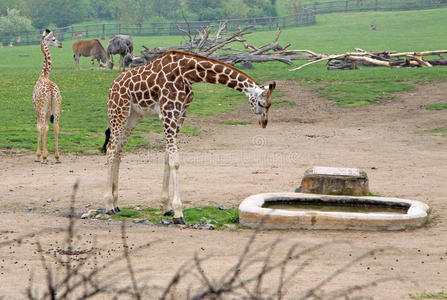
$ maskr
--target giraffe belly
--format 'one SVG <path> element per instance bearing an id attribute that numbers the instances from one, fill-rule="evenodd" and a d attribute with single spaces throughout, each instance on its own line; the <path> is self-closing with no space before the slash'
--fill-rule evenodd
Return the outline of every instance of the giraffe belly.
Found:
<path id="1" fill-rule="evenodd" d="M 133 104 L 132 102 L 131 108 L 137 113 L 143 116 L 144 117 L 158 115 L 161 120 L 161 115 L 160 108 L 158 103 L 153 103 L 152 105 L 146 106 L 142 106 L 139 104 Z"/>

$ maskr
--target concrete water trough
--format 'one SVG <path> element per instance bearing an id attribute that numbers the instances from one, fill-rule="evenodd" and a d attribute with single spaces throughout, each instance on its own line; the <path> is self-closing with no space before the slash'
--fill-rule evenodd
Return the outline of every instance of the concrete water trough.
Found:
<path id="1" fill-rule="evenodd" d="M 293 193 L 267 193 L 249 196 L 239 205 L 239 217 L 241 225 L 253 228 L 260 226 L 264 229 L 328 229 L 345 230 L 349 229 L 358 230 L 401 230 L 423 226 L 427 221 L 430 208 L 424 203 L 418 201 L 396 198 L 365 196 L 348 196 Z"/>

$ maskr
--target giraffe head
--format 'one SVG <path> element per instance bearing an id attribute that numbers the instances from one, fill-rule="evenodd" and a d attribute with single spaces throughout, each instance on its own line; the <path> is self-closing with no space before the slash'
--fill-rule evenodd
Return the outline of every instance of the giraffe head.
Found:
<path id="1" fill-rule="evenodd" d="M 264 86 L 259 89 L 255 89 L 254 91 L 249 94 L 249 99 L 252 111 L 254 112 L 257 118 L 259 123 L 262 128 L 266 128 L 268 121 L 268 112 L 270 107 L 272 103 L 271 97 L 272 93 L 276 86 L 276 81 L 268 85 Z"/>
<path id="2" fill-rule="evenodd" d="M 60 48 L 62 48 L 62 43 L 58 41 L 54 35 L 54 33 L 48 29 L 46 29 L 42 34 L 41 38 L 43 42 L 46 46 L 54 46 Z"/>

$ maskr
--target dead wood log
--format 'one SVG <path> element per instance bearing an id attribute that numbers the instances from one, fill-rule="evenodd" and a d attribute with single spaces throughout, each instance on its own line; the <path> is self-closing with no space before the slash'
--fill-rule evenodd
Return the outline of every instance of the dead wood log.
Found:
<path id="1" fill-rule="evenodd" d="M 245 36 L 251 33 L 252 26 L 239 29 L 231 33 L 226 32 L 226 22 L 222 22 L 213 35 L 212 31 L 214 26 L 209 25 L 197 31 L 196 36 L 193 37 L 189 30 L 179 30 L 189 37 L 187 44 L 166 47 L 150 49 L 144 45 L 140 57 L 132 57 L 127 60 L 132 65 L 144 64 L 156 58 L 167 51 L 172 50 L 177 50 L 190 52 L 220 60 L 233 65 L 237 63 L 245 62 L 250 63 L 260 62 L 277 61 L 290 65 L 296 60 L 307 60 L 318 55 L 311 52 L 303 52 L 299 50 L 288 50 L 290 42 L 283 48 L 278 41 L 282 30 L 278 27 L 272 43 L 267 44 L 260 46 L 255 46 L 250 44 L 245 40 Z M 232 43 L 242 45 L 243 49 L 236 49 L 239 47 L 232 47 Z"/>
<path id="2" fill-rule="evenodd" d="M 349 52 L 341 54 L 320 54 L 307 50 L 294 50 L 297 51 L 307 53 L 312 56 L 312 60 L 302 65 L 290 70 L 291 71 L 299 70 L 307 66 L 327 60 L 332 62 L 328 64 L 328 69 L 349 69 L 349 62 L 352 61 L 362 65 L 375 66 L 382 66 L 395 68 L 408 67 L 431 67 L 434 65 L 447 65 L 447 64 L 441 54 L 447 53 L 447 50 L 428 51 L 416 52 L 395 52 L 391 51 L 375 52 L 369 52 L 359 48 L 355 48 L 356 52 Z M 424 60 L 423 56 L 431 56 L 434 55 L 438 55 L 442 59 L 436 60 Z"/>

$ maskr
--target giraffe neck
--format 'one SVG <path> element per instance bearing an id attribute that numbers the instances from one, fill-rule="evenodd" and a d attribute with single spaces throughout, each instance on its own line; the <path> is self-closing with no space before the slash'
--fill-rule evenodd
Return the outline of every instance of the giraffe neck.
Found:
<path id="1" fill-rule="evenodd" d="M 192 83 L 199 82 L 206 82 L 208 83 L 224 85 L 249 95 L 257 94 L 263 91 L 261 87 L 252 77 L 230 65 L 221 62 L 216 60 L 185 53 L 175 53 L 180 55 L 179 59 L 183 55 L 190 60 L 183 64 L 183 73 L 186 79 Z"/>
<path id="2" fill-rule="evenodd" d="M 44 57 L 44 63 L 43 68 L 41 73 L 41 77 L 44 77 L 49 78 L 51 70 L 52 63 L 51 58 L 50 52 L 48 46 L 43 43 L 43 41 L 41 41 L 41 49 L 43 53 Z"/>

